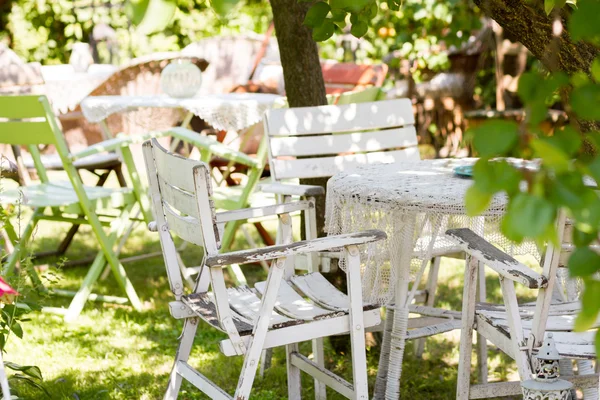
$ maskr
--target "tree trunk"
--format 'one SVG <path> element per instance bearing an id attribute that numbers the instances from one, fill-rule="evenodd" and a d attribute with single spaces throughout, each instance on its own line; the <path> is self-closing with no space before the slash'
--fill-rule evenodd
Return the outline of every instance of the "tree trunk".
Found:
<path id="1" fill-rule="evenodd" d="M 323 105 L 327 104 L 325 87 L 321 69 L 317 45 L 312 38 L 312 33 L 311 29 L 303 25 L 304 18 L 312 3 L 300 2 L 296 0 L 271 0 L 275 28 L 283 70 L 286 93 L 290 107 L 302 107 Z M 323 229 L 325 210 L 325 196 L 320 196 L 317 200 L 316 208 L 317 218 L 317 227 L 319 236 L 323 235 Z M 304 184 L 319 185 L 325 187 L 327 179 L 305 179 L 300 182 Z"/>
<path id="2" fill-rule="evenodd" d="M 479 6 L 485 15 L 495 20 L 504 30 L 505 36 L 513 41 L 521 42 L 550 72 L 563 71 L 570 75 L 581 70 L 590 75 L 591 64 L 600 53 L 600 48 L 588 43 L 573 41 L 566 28 L 568 25 L 569 7 L 563 7 L 560 11 L 559 17 L 563 27 L 562 33 L 557 38 L 553 33 L 554 14 L 546 15 L 544 8 L 543 1 L 537 0 L 532 1 L 516 0 L 474 0 L 475 4 Z M 581 131 L 586 132 L 600 129 L 600 121 L 580 121 L 575 121 L 580 127 Z"/>
<path id="3" fill-rule="evenodd" d="M 547 16 L 543 7 L 543 1 L 537 0 L 532 1 L 514 0 L 473 0 L 486 15 L 494 20 L 504 29 L 506 37 L 514 41 L 518 41 L 528 48 L 535 57 L 542 61 L 545 67 L 551 71 L 563 71 L 571 74 L 577 71 L 584 71 L 589 72 L 592 61 L 600 53 L 600 49 L 590 44 L 581 42 L 574 42 L 567 31 L 567 17 L 569 13 L 569 7 L 564 7 L 559 14 L 564 28 L 559 38 L 554 37 L 552 28 L 554 19 L 554 15 Z"/>

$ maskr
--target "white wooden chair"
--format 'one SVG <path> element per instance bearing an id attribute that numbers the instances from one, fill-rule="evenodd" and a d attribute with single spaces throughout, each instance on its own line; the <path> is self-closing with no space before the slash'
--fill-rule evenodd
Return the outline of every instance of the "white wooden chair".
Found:
<path id="1" fill-rule="evenodd" d="M 181 157 L 165 150 L 154 139 L 144 143 L 143 149 L 148 175 L 155 222 L 150 227 L 159 233 L 170 285 L 175 298 L 169 305 L 174 318 L 186 319 L 165 398 L 172 399 L 176 398 L 184 378 L 213 399 L 248 399 L 262 350 L 268 348 L 286 345 L 289 399 L 301 398 L 300 371 L 308 373 L 348 398 L 367 400 L 368 394 L 364 329 L 380 323 L 379 307 L 375 305 L 363 305 L 360 280 L 360 258 L 357 246 L 384 239 L 386 234 L 376 230 L 298 242 L 291 242 L 291 219 L 289 213 L 315 206 L 309 200 L 257 208 L 236 210 L 216 214 L 212 203 L 209 170 L 206 164 Z M 226 333 L 228 338 L 220 342 L 221 351 L 227 356 L 244 355 L 244 362 L 234 397 L 232 397 L 190 366 L 188 361 L 199 319 Z M 279 215 L 282 244 L 258 249 L 219 253 L 221 227 L 225 222 L 263 215 Z M 298 342 L 350 332 L 352 345 L 353 385 L 328 371 L 298 352 Z M 318 272 L 302 276 L 294 276 L 293 255 L 329 250 L 340 247 L 348 265 L 348 296 L 333 288 Z M 205 248 L 205 256 L 193 292 L 186 294 L 171 233 Z M 241 264 L 273 259 L 267 281 L 257 283 L 254 290 L 247 287 L 226 288 L 222 269 L 233 262 Z"/>
<path id="2" fill-rule="evenodd" d="M 462 400 L 521 395 L 520 382 L 481 383 L 474 385 L 470 384 L 472 337 L 474 330 L 515 360 L 521 380 L 531 379 L 532 367 L 532 357 L 542 344 L 546 332 L 552 332 L 559 353 L 567 359 L 592 360 L 596 358 L 594 342 L 595 332 L 573 332 L 574 321 L 581 304 L 576 301 L 558 301 L 553 294 L 561 290 L 556 290 L 558 266 L 565 263 L 565 253 L 573 248 L 567 243 L 558 249 L 550 245 L 545 254 L 542 274 L 538 273 L 509 256 L 468 229 L 447 230 L 447 235 L 458 243 L 468 255 L 465 274 L 457 392 L 457 399 Z M 504 303 L 500 305 L 476 303 L 477 273 L 485 264 L 499 275 Z M 579 362 L 579 376 L 563 376 L 563 379 L 572 380 L 576 386 L 583 389 L 587 399 L 598 399 L 599 378 L 588 363 Z M 522 284 L 531 289 L 538 289 L 537 299 L 534 304 L 518 305 L 514 283 Z M 561 215 L 558 222 L 561 244 L 565 231 L 565 217 Z"/>
<path id="3" fill-rule="evenodd" d="M 270 173 L 273 182 L 261 186 L 262 191 L 284 197 L 298 196 L 311 201 L 317 196 L 322 196 L 326 193 L 321 186 L 299 185 L 297 180 L 305 178 L 328 178 L 339 172 L 351 169 L 362 164 L 420 159 L 411 102 L 408 98 L 396 100 L 312 107 L 272 109 L 267 111 L 263 120 L 265 133 L 267 137 Z M 310 238 L 317 237 L 315 214 L 315 210 L 310 210 L 305 220 L 305 237 Z M 326 255 L 320 259 L 315 254 L 305 267 L 310 270 L 318 265 L 323 272 L 329 272 L 330 264 Z"/>
<path id="4" fill-rule="evenodd" d="M 273 183 L 260 186 L 262 191 L 278 195 L 285 201 L 295 195 L 314 203 L 316 197 L 326 194 L 321 186 L 301 185 L 296 182 L 303 178 L 328 178 L 339 172 L 350 170 L 364 164 L 420 160 L 412 103 L 408 98 L 383 101 L 284 109 L 272 109 L 267 111 L 264 120 L 264 130 L 268 141 L 270 173 Z M 426 305 L 419 310 L 424 313 L 432 310 L 441 256 L 449 253 L 447 248 L 442 251 L 434 246 L 426 287 L 416 292 L 415 300 Z M 312 271 L 330 272 L 334 264 L 331 259 L 339 258 L 337 253 L 321 253 L 319 258 L 315 253 L 305 260 L 299 260 L 295 265 Z M 315 209 L 309 209 L 305 216 L 305 238 L 317 238 Z M 424 343 L 421 336 L 416 336 L 417 355 L 422 355 Z M 382 352 L 389 352 L 389 332 L 386 333 Z M 389 306 L 387 318 L 393 319 L 393 309 Z M 450 253 L 460 252 L 460 249 L 450 249 Z M 388 364 L 382 363 L 379 368 L 385 368 Z M 439 313 L 434 311 L 434 316 L 439 318 Z M 431 334 L 438 332 L 434 329 Z"/>

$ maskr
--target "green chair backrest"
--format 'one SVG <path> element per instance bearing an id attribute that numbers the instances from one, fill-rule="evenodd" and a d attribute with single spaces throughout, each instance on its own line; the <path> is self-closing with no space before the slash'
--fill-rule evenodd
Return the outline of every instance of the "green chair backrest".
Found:
<path id="1" fill-rule="evenodd" d="M 337 96 L 337 102 L 333 101 L 329 99 L 332 95 L 328 95 L 328 105 L 329 104 L 343 105 L 355 103 L 360 103 L 377 101 L 383 99 L 384 93 L 380 87 L 370 87 L 365 89 L 358 91 L 343 92 Z"/>
<path id="2" fill-rule="evenodd" d="M 371 102 L 385 99 L 385 94 L 381 88 L 373 86 L 362 90 L 344 92 L 339 94 L 329 94 L 326 96 L 329 105 L 343 105 L 357 103 Z M 282 97 L 276 101 L 273 108 L 290 108 L 286 97 Z"/>
<path id="3" fill-rule="evenodd" d="M 15 95 L 11 96 L 0 96 L 0 143 L 27 147 L 33 159 L 35 168 L 42 183 L 48 182 L 47 172 L 41 160 L 39 146 L 44 145 L 54 145 L 69 176 L 74 186 L 73 179 L 76 175 L 79 186 L 81 183 L 70 158 L 67 144 L 60 127 L 46 96 L 40 95 Z"/>

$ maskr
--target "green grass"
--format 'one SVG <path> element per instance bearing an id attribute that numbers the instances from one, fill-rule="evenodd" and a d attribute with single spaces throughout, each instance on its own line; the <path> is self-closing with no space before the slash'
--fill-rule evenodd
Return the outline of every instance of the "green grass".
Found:
<path id="1" fill-rule="evenodd" d="M 172 299 L 161 257 L 126 264 L 126 269 L 146 308 L 141 312 L 133 311 L 130 307 L 88 302 L 77 322 L 66 325 L 59 316 L 43 313 L 33 314 L 31 321 L 23 322 L 24 338 L 11 337 L 4 357 L 6 361 L 39 366 L 44 376 L 44 385 L 54 399 L 159 399 L 163 395 L 176 350 L 182 323 L 171 318 L 168 311 L 168 302 Z M 401 385 L 402 397 L 408 399 L 454 399 L 458 358 L 458 331 L 427 339 L 423 360 L 414 356 L 412 343 L 408 343 L 404 361 Z M 218 342 L 225 336 L 201 323 L 190 363 L 230 393 L 234 391 L 242 362 L 241 357 L 228 358 L 219 353 Z M 253 399 L 280 399 L 287 398 L 285 356 L 281 348 L 274 351 L 273 365 L 262 378 L 257 377 L 252 394 Z M 463 263 L 455 260 L 446 260 L 442 263 L 438 305 L 461 309 Z M 332 342 L 326 340 L 327 367 L 351 380 L 351 364 L 348 341 L 343 337 Z M 140 226 L 128 242 L 123 257 L 161 250 L 157 238 Z M 33 251 L 54 248 L 66 230 L 66 224 L 42 223 L 35 237 Z M 86 267 L 61 269 L 52 264 L 41 268 L 46 276 L 58 276 L 58 287 L 76 289 L 86 272 Z M 515 368 L 511 361 L 493 348 L 489 351 L 492 380 L 514 376 Z M 83 228 L 68 253 L 69 260 L 94 254 L 97 248 L 89 230 Z M 380 347 L 373 345 L 368 348 L 369 386 L 372 391 L 377 370 Z M 16 385 L 12 388 L 24 399 L 45 399 L 45 395 L 24 385 Z M 110 276 L 95 286 L 96 292 L 115 294 L 116 282 Z M 202 399 L 208 398 L 190 385 L 184 384 L 180 399 Z M 185 264 L 192 265 L 202 259 L 199 249 L 189 248 L 184 254 Z M 245 268 L 251 283 L 266 277 L 259 266 L 249 266 Z M 303 394 L 306 399 L 313 396 L 312 381 L 303 375 Z M 69 300 L 62 298 L 43 299 L 45 306 L 67 306 Z M 491 298 L 501 299 L 496 279 L 488 279 Z M 236 239 L 236 247 L 244 247 L 241 233 Z M 310 347 L 306 342 L 301 348 L 304 354 L 310 354 Z M 328 399 L 342 398 L 328 389 Z"/>

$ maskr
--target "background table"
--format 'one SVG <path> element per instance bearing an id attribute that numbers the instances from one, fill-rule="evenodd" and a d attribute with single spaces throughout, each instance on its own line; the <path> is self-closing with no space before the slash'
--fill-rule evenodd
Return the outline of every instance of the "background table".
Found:
<path id="1" fill-rule="evenodd" d="M 45 91 L 56 113 L 66 113 L 75 109 L 83 99 L 87 96 L 98 86 L 119 69 L 116 66 L 99 64 L 90 66 L 89 70 L 85 72 L 76 72 L 71 65 L 66 64 L 64 65 L 41 66 L 41 71 L 45 84 Z"/>
<path id="2" fill-rule="evenodd" d="M 88 97 L 81 104 L 84 116 L 91 122 L 102 122 L 112 114 L 125 112 L 142 108 L 176 108 L 185 110 L 189 114 L 183 119 L 186 126 L 192 116 L 196 115 L 215 128 L 219 130 L 238 132 L 261 121 L 265 111 L 273 106 L 274 102 L 282 96 L 270 94 L 240 93 L 230 93 L 228 94 L 208 95 L 182 99 L 172 98 L 165 95 L 149 96 L 106 96 Z"/>
<path id="3" fill-rule="evenodd" d="M 465 192 L 473 181 L 454 175 L 453 168 L 459 165 L 475 163 L 473 159 L 459 160 L 435 160 L 367 165 L 354 170 L 337 174 L 328 181 L 327 192 L 326 230 L 330 234 L 348 233 L 366 229 L 380 229 L 388 233 L 388 241 L 366 251 L 363 260 L 363 289 L 365 300 L 385 304 L 395 303 L 395 312 L 387 311 L 386 332 L 391 332 L 384 341 L 377 382 L 376 395 L 381 396 L 383 391 L 381 386 L 386 385 L 386 399 L 398 398 L 403 354 L 408 320 L 408 307 L 415 294 L 416 284 L 409 294 L 409 282 L 413 279 L 419 281 L 435 249 L 436 253 L 452 249 L 455 245 L 445 238 L 444 233 L 449 228 L 468 227 L 514 254 L 538 252 L 532 243 L 516 248 L 499 233 L 499 223 L 505 211 L 506 197 L 500 194 L 493 199 L 489 208 L 481 217 L 467 218 L 464 203 Z M 385 359 L 389 352 L 389 361 Z"/>

